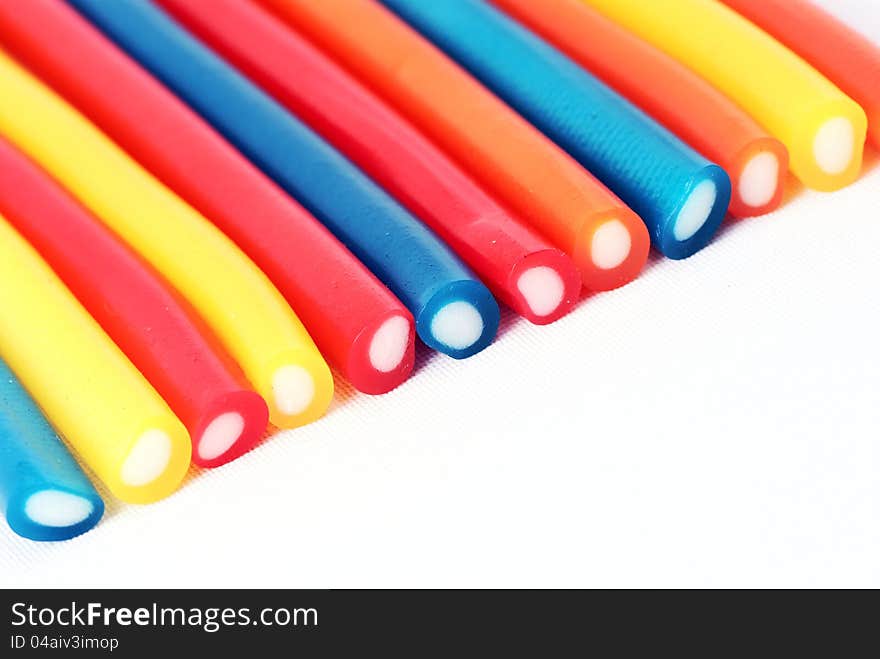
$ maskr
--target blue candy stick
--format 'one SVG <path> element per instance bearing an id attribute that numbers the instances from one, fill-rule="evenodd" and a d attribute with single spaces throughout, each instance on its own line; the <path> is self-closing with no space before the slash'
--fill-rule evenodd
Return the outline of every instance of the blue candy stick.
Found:
<path id="1" fill-rule="evenodd" d="M 656 248 L 669 258 L 685 258 L 706 246 L 720 225 L 730 203 L 731 185 L 727 172 L 703 157 L 549 44 L 483 0 L 445 0 L 439 3 L 420 0 L 382 0 L 383 3 L 462 65 L 602 181 L 644 219 Z"/>
<path id="2" fill-rule="evenodd" d="M 93 528 L 103 515 L 104 503 L 86 476 L 53 430 L 32 399 L 6 364 L 0 360 L 0 504 L 5 512 L 6 520 L 14 532 L 25 538 L 42 541 L 58 541 L 72 538 Z"/>
<path id="3" fill-rule="evenodd" d="M 174 21 L 161 9 L 147 0 L 68 0 L 76 8 L 202 116 L 243 153 L 333 232 L 414 314 L 418 335 L 429 346 L 459 359 L 483 350 L 495 336 L 499 319 L 499 307 L 487 288 L 432 231 L 420 222 L 360 170 L 313 131 Z M 296 245 L 291 246 L 291 259 L 296 258 Z"/>

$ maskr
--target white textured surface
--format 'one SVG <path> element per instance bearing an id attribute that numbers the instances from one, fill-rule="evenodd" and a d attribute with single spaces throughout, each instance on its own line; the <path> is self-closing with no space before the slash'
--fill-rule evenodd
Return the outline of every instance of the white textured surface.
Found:
<path id="1" fill-rule="evenodd" d="M 654 260 L 640 279 L 622 290 L 591 297 L 559 323 L 539 328 L 506 315 L 498 342 L 474 358 L 460 362 L 421 351 L 417 375 L 394 393 L 379 397 L 353 395 L 342 387 L 331 413 L 317 424 L 277 436 L 240 461 L 190 478 L 180 492 L 155 506 L 135 507 L 108 501 L 108 514 L 97 530 L 57 545 L 30 543 L 0 529 L 0 585 L 323 587 L 399 586 L 880 586 L 880 166 L 872 153 L 870 170 L 855 186 L 831 195 L 800 191 L 775 215 L 730 225 L 708 249 L 683 262 Z M 839 3 L 843 16 L 880 28 L 874 0 Z"/>

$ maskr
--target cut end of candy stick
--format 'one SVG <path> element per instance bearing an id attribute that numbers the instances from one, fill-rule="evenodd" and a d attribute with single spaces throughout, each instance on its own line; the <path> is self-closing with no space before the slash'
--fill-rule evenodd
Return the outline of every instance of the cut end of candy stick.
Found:
<path id="1" fill-rule="evenodd" d="M 579 298 L 582 285 L 580 274 L 572 259 L 562 251 L 554 248 L 550 248 L 530 253 L 520 260 L 513 269 L 510 280 L 503 292 L 505 301 L 514 311 L 534 324 L 542 325 L 551 323 L 568 313 Z"/>
<path id="2" fill-rule="evenodd" d="M 527 270 L 520 275 L 517 282 L 517 288 L 525 300 L 532 314 L 539 317 L 545 317 L 555 312 L 565 299 L 565 284 L 557 271 L 547 266 L 539 266 Z"/>
<path id="3" fill-rule="evenodd" d="M 154 421 L 132 439 L 127 451 L 118 462 L 109 462 L 106 469 L 95 469 L 116 497 L 128 503 L 144 504 L 158 501 L 174 492 L 182 480 L 191 462 L 192 446 L 189 434 L 183 424 L 175 418 L 172 423 L 163 417 L 162 421 Z M 110 469 L 109 464 L 115 465 Z"/>
<path id="4" fill-rule="evenodd" d="M 255 391 L 244 389 L 227 393 L 208 405 L 202 417 L 191 431 L 193 439 L 193 462 L 201 467 L 214 468 L 239 457 L 254 447 L 264 434 L 268 423 L 268 405 Z"/>
<path id="5" fill-rule="evenodd" d="M 779 188 L 781 167 L 775 153 L 763 151 L 747 162 L 740 173 L 736 188 L 736 194 L 743 206 L 750 209 L 764 208 L 773 201 Z"/>
<path id="6" fill-rule="evenodd" d="M 142 487 L 150 484 L 159 479 L 167 470 L 171 461 L 172 453 L 172 445 L 171 438 L 164 431 L 157 429 L 150 429 L 145 432 L 137 439 L 124 460 L 120 474 L 122 480 L 125 485 L 131 487 Z"/>
<path id="7" fill-rule="evenodd" d="M 274 368 L 269 368 L 268 386 L 261 390 L 269 408 L 269 418 L 274 425 L 283 429 L 301 426 L 320 418 L 325 412 L 331 401 L 333 394 L 333 379 L 329 369 L 318 351 L 314 350 L 294 350 L 273 362 Z"/>
<path id="8" fill-rule="evenodd" d="M 729 206 L 731 197 L 731 182 L 725 171 L 716 165 L 710 165 L 703 170 L 690 187 L 688 192 L 658 237 L 657 247 L 666 257 L 676 259 L 687 258 L 707 245 L 721 224 Z"/>
<path id="9" fill-rule="evenodd" d="M 9 501 L 6 512 L 8 523 L 15 533 L 27 539 L 38 541 L 60 541 L 70 539 L 88 531 L 98 523 L 104 513 L 104 503 L 96 493 L 77 492 L 50 486 L 43 489 L 16 494 Z"/>
<path id="10" fill-rule="evenodd" d="M 737 184 L 737 194 L 740 201 L 746 206 L 752 208 L 762 208 L 771 203 L 775 196 L 779 187 L 781 167 L 777 156 L 770 152 L 762 152 L 750 159 L 741 171 Z"/>
<path id="11" fill-rule="evenodd" d="M 217 417 L 209 423 L 207 427 L 196 444 L 196 454 L 202 461 L 212 461 L 228 452 L 240 438 L 245 428 L 244 418 L 236 412 L 227 412 Z"/>
<path id="12" fill-rule="evenodd" d="M 444 305 L 435 315 L 431 323 L 431 333 L 434 339 L 447 348 L 456 351 L 463 351 L 468 349 L 478 341 L 484 332 L 485 326 L 482 316 L 477 308 L 469 302 L 461 301 L 456 301 Z"/>
<path id="13" fill-rule="evenodd" d="M 370 363 L 374 369 L 382 373 L 390 373 L 399 368 L 404 360 L 411 342 L 411 322 L 403 316 L 395 316 L 386 320 L 373 335 L 370 342 L 368 354 Z"/>
<path id="14" fill-rule="evenodd" d="M 497 304 L 488 289 L 477 281 L 459 281 L 446 285 L 438 292 L 434 294 L 417 321 L 417 330 L 421 338 L 429 347 L 459 359 L 468 357 L 484 349 L 494 338 L 500 318 L 500 312 Z"/>
<path id="15" fill-rule="evenodd" d="M 789 163 L 788 150 L 779 140 L 770 136 L 764 136 L 746 144 L 741 151 L 724 164 L 726 171 L 731 174 L 733 189 L 729 211 L 731 215 L 738 218 L 759 216 L 771 212 L 777 208 L 782 201 Z"/>
<path id="16" fill-rule="evenodd" d="M 272 380 L 272 389 L 275 407 L 283 414 L 289 416 L 295 416 L 303 414 L 313 402 L 315 394 L 315 383 L 310 373 L 300 366 L 290 365 L 278 369 L 275 373 Z"/>
<path id="17" fill-rule="evenodd" d="M 397 387 L 408 378 L 412 371 L 415 357 L 415 335 L 413 317 L 407 312 L 405 316 L 400 312 L 393 312 L 379 318 L 363 330 L 351 346 L 344 374 L 349 381 L 358 391 L 369 394 L 383 394 Z"/>
<path id="18" fill-rule="evenodd" d="M 94 502 L 87 498 L 67 492 L 49 489 L 36 492 L 28 497 L 24 506 L 24 514 L 36 525 L 58 529 L 76 526 L 87 520 L 96 512 Z"/>
<path id="19" fill-rule="evenodd" d="M 810 189 L 827 192 L 838 190 L 854 182 L 860 174 L 865 141 L 867 136 L 867 116 L 864 110 L 848 97 L 832 101 L 806 112 L 797 132 L 799 139 L 790 149 L 792 171 L 803 184 Z"/>
<path id="20" fill-rule="evenodd" d="M 716 185 L 710 180 L 705 180 L 698 184 L 688 197 L 678 213 L 673 225 L 673 235 L 676 241 L 685 242 L 691 239 L 706 223 L 709 219 L 717 201 L 718 193 Z"/>
<path id="21" fill-rule="evenodd" d="M 650 248 L 650 237 L 642 219 L 619 201 L 617 207 L 597 212 L 586 219 L 571 253 L 581 275 L 583 287 L 595 292 L 612 290 L 628 283 L 637 277 L 646 263 Z"/>
<path id="22" fill-rule="evenodd" d="M 632 248 L 632 240 L 629 230 L 619 219 L 612 219 L 600 225 L 593 234 L 591 249 L 591 257 L 596 267 L 602 270 L 609 270 L 619 267 L 628 257 Z"/>
<path id="23" fill-rule="evenodd" d="M 856 150 L 855 130 L 851 121 L 845 117 L 834 117 L 824 122 L 816 132 L 813 142 L 813 154 L 817 165 L 822 172 L 831 176 L 839 175 L 845 172 L 851 165 Z"/>

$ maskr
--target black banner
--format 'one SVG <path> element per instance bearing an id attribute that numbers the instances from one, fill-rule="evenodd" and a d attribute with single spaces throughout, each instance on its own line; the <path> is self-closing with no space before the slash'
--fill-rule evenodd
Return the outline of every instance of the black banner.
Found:
<path id="1" fill-rule="evenodd" d="M 708 657 L 734 650 L 751 654 L 776 651 L 788 656 L 796 644 L 832 656 L 860 656 L 876 645 L 877 593 L 760 593 L 565 591 L 421 591 L 81 590 L 0 590 L 5 636 L 0 642 L 0 657 L 9 658 L 31 654 L 137 657 L 151 653 L 216 652 L 245 659 L 280 656 L 342 656 L 369 651 L 416 658 L 443 650 L 447 656 L 495 656 L 503 648 L 538 657 L 575 656 L 596 650 L 618 657 L 660 648 L 692 651 Z"/>

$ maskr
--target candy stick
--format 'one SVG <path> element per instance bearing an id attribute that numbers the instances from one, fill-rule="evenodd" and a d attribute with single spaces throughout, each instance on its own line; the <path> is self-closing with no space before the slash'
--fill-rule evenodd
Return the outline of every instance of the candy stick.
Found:
<path id="1" fill-rule="evenodd" d="M 721 224 L 730 202 L 730 179 L 722 169 L 699 155 L 557 50 L 490 5 L 476 0 L 447 0 L 441 3 L 426 3 L 419 0 L 384 0 L 384 4 L 451 56 L 576 159 L 643 218 L 656 248 L 670 258 L 686 258 L 705 246 Z"/>
<path id="2" fill-rule="evenodd" d="M 40 169 L 5 141 L 0 139 L 0 212 L 51 266 L 87 310 L 157 390 L 188 429 L 193 445 L 193 462 L 212 468 L 246 453 L 263 435 L 268 419 L 268 409 L 263 399 L 249 388 L 242 374 L 205 332 L 188 306 L 142 261 Z"/>
<path id="3" fill-rule="evenodd" d="M 484 188 L 575 259 L 587 289 L 606 290 L 625 284 L 637 276 L 646 261 L 649 244 L 647 230 L 635 214 L 571 158 L 425 40 L 377 3 L 360 0 L 322 0 L 318 2 L 288 2 L 284 0 L 264 0 L 264 4 L 300 33 L 308 37 L 393 106 L 467 170 Z"/>
<path id="4" fill-rule="evenodd" d="M 71 3 L 220 131 L 253 162 L 302 203 L 398 296 L 415 316 L 417 333 L 427 345 L 457 358 L 465 358 L 485 348 L 494 338 L 499 318 L 497 304 L 489 291 L 441 240 L 346 159 L 270 97 L 198 41 L 160 9 L 145 1 L 110 2 L 75 0 Z"/>
<path id="5" fill-rule="evenodd" d="M 0 216 L 0 307 L 4 316 L 0 328 L 0 354 L 43 411 L 53 426 L 117 498 L 132 503 L 150 503 L 171 494 L 181 481 L 190 463 L 191 445 L 185 428 L 144 378 L 27 242 Z"/>
<path id="6" fill-rule="evenodd" d="M 65 102 L 4 55 L 0 54 L 0 131 L 82 201 L 91 211 L 149 261 L 198 311 L 242 367 L 250 382 L 269 404 L 270 420 L 279 427 L 291 427 L 314 420 L 324 413 L 333 394 L 332 374 L 300 322 L 271 283 L 222 233 L 168 190 Z"/>
<path id="7" fill-rule="evenodd" d="M 104 503 L 88 479 L 56 434 L 32 399 L 6 364 L 0 359 L 0 503 L 8 523 L 14 532 L 25 538 L 42 541 L 58 541 L 72 538 L 93 528 L 103 515 Z"/>
<path id="8" fill-rule="evenodd" d="M 826 76 L 844 92 L 861 105 L 868 115 L 868 134 L 874 146 L 880 148 L 880 47 L 832 15 L 807 0 L 721 0 L 792 50 Z"/>
<path id="9" fill-rule="evenodd" d="M 413 319 L 404 306 L 335 237 L 162 85 L 130 59 L 68 5 L 54 0 L 35 0 L 26 3 L 0 0 L 0 39 L 9 52 L 74 105 L 139 162 L 233 239 L 271 279 L 305 324 L 323 354 L 360 391 L 376 394 L 388 391 L 409 377 L 414 359 Z"/>
<path id="10" fill-rule="evenodd" d="M 788 153 L 784 146 L 762 128 L 746 113 L 715 88 L 678 61 L 638 38 L 578 0 L 491 0 L 494 4 L 543 37 L 654 118 L 708 159 L 719 164 L 731 176 L 733 191 L 729 212 L 736 217 L 756 216 L 775 210 L 781 202 L 788 165 Z"/>
<path id="11" fill-rule="evenodd" d="M 211 4 L 172 0 L 160 1 L 178 20 L 331 142 L 440 235 L 463 258 L 501 299 L 532 322 L 545 324 L 565 315 L 579 295 L 582 281 L 573 262 L 534 231 L 509 214 L 420 133 L 320 51 L 255 4 L 238 0 L 215 0 Z"/>
<path id="12" fill-rule="evenodd" d="M 727 7 L 714 0 L 583 0 L 610 18 L 684 63 L 730 97 L 787 147 L 792 171 L 806 187 L 831 192 L 856 180 L 860 171 L 867 121 L 863 110 L 819 73 L 785 47 Z"/>

